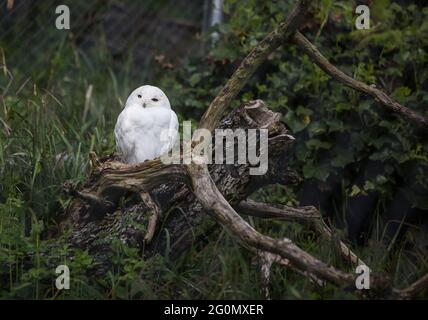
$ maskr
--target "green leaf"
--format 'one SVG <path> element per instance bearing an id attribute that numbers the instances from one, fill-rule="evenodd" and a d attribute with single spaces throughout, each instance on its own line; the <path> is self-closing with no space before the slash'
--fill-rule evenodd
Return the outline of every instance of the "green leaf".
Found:
<path id="1" fill-rule="evenodd" d="M 340 102 L 335 105 L 335 108 L 337 112 L 340 112 L 352 109 L 354 107 L 348 102 Z"/>
<path id="2" fill-rule="evenodd" d="M 189 79 L 189 84 L 193 87 L 201 80 L 202 76 L 200 73 L 194 73 Z"/>
<path id="3" fill-rule="evenodd" d="M 311 109 L 307 108 L 304 107 L 299 105 L 296 110 L 296 114 L 298 115 L 309 116 L 313 114 L 314 113 Z"/>
<path id="4" fill-rule="evenodd" d="M 352 153 L 347 151 L 348 150 L 337 150 L 336 156 L 332 159 L 331 163 L 333 167 L 343 168 L 344 167 L 350 163 L 351 163 L 354 161 L 354 157 Z"/>
<path id="5" fill-rule="evenodd" d="M 327 167 L 322 165 L 315 165 L 311 162 L 309 162 L 304 165 L 302 169 L 304 177 L 307 178 L 315 178 L 319 180 L 324 181 L 328 178 L 329 174 L 329 171 Z"/>
<path id="6" fill-rule="evenodd" d="M 351 190 L 350 197 L 353 197 L 360 194 L 361 192 L 362 194 L 362 190 L 356 185 L 353 185 Z"/>
<path id="7" fill-rule="evenodd" d="M 314 150 L 324 149 L 328 150 L 329 149 L 333 146 L 332 145 L 330 142 L 322 141 L 318 139 L 311 139 L 305 142 L 306 146 L 310 149 L 316 149 Z"/>
<path id="8" fill-rule="evenodd" d="M 286 114 L 282 119 L 287 125 L 291 130 L 294 134 L 295 133 L 299 132 L 306 128 L 308 124 L 306 124 L 299 119 L 294 112 L 295 111 L 290 111 L 286 113 Z"/>

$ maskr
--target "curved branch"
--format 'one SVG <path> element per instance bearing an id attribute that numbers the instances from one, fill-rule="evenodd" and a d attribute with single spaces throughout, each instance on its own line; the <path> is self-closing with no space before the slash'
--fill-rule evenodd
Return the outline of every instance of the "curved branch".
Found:
<path id="1" fill-rule="evenodd" d="M 427 127 L 428 125 L 428 118 L 423 116 L 412 110 L 402 105 L 390 97 L 384 92 L 378 89 L 374 86 L 368 85 L 349 76 L 330 63 L 306 37 L 297 31 L 293 37 L 293 41 L 309 56 L 312 61 L 320 67 L 320 68 L 334 79 L 355 90 L 370 95 L 378 102 L 384 106 L 385 108 L 401 115 L 405 118 L 419 125 Z"/>
<path id="2" fill-rule="evenodd" d="M 394 290 L 394 292 L 399 298 L 404 299 L 410 299 L 415 298 L 418 294 L 428 290 L 428 274 L 426 274 L 426 275 L 416 281 L 407 287 L 407 288 L 399 290 Z"/>
<path id="3" fill-rule="evenodd" d="M 245 214 L 261 218 L 273 218 L 302 223 L 310 226 L 319 234 L 328 240 L 336 242 L 342 256 L 346 260 L 355 265 L 366 265 L 344 242 L 339 239 L 337 239 L 331 229 L 325 224 L 319 211 L 315 207 L 311 206 L 297 208 L 275 204 L 276 205 L 256 202 L 252 200 L 246 200 L 240 202 L 236 209 Z"/>
<path id="4" fill-rule="evenodd" d="M 235 236 L 245 244 L 256 249 L 276 254 L 286 259 L 293 265 L 303 271 L 307 271 L 329 281 L 338 285 L 354 285 L 354 275 L 342 271 L 328 265 L 312 256 L 301 249 L 288 239 L 275 239 L 259 233 L 244 220 L 239 215 L 224 198 L 217 188 L 210 176 L 206 166 L 192 164 L 187 166 L 194 193 L 205 209 L 209 212 L 225 227 Z"/>

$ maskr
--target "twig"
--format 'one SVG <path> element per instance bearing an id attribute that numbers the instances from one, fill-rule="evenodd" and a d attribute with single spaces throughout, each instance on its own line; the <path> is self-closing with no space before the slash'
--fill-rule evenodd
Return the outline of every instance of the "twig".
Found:
<path id="1" fill-rule="evenodd" d="M 416 281 L 404 289 L 395 289 L 394 292 L 395 295 L 402 299 L 410 299 L 415 298 L 418 294 L 428 290 L 428 274 L 426 274 L 426 275 Z"/>

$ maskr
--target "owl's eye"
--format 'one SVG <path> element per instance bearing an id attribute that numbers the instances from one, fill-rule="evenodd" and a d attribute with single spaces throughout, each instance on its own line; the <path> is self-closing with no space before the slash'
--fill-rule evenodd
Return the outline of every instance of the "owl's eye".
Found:
<path id="1" fill-rule="evenodd" d="M 160 101 L 156 98 L 152 98 L 151 100 L 155 102 Z"/>
<path id="2" fill-rule="evenodd" d="M 138 95 L 138 98 L 142 98 L 142 96 L 140 95 Z"/>

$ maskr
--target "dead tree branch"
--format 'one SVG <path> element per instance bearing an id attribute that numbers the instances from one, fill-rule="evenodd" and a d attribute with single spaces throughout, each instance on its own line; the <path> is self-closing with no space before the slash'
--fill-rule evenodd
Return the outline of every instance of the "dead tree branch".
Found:
<path id="1" fill-rule="evenodd" d="M 347 261 L 354 265 L 359 265 L 361 264 L 366 265 L 344 242 L 336 238 L 330 228 L 325 224 L 319 211 L 314 206 L 300 207 L 297 208 L 283 205 L 262 203 L 251 200 L 246 200 L 239 203 L 237 210 L 241 213 L 248 215 L 265 219 L 267 218 L 280 219 L 288 221 L 300 223 L 310 227 L 322 237 L 330 241 L 337 243 L 342 257 Z"/>
<path id="2" fill-rule="evenodd" d="M 189 165 L 187 167 L 192 183 L 192 190 L 205 209 L 214 216 L 219 223 L 228 229 L 231 233 L 248 246 L 279 255 L 289 261 L 298 268 L 304 271 L 308 271 L 322 278 L 339 285 L 354 285 L 354 275 L 346 273 L 329 266 L 305 252 L 298 247 L 290 239 L 274 239 L 259 233 L 244 220 L 239 215 L 224 198 L 217 188 L 210 176 L 206 166 L 196 165 Z"/>
<path id="3" fill-rule="evenodd" d="M 396 297 L 402 299 L 411 299 L 416 297 L 421 293 L 428 291 L 428 274 L 427 274 L 414 282 L 406 288 L 404 289 L 394 289 L 393 292 L 395 296 Z"/>
<path id="4" fill-rule="evenodd" d="M 402 105 L 390 97 L 384 92 L 373 85 L 368 85 L 349 76 L 329 62 L 310 41 L 299 32 L 294 33 L 293 41 L 310 57 L 310 59 L 335 80 L 357 91 L 367 94 L 371 96 L 388 110 L 397 113 L 416 124 L 426 127 L 428 127 L 428 118 L 423 116 L 412 110 Z"/>

